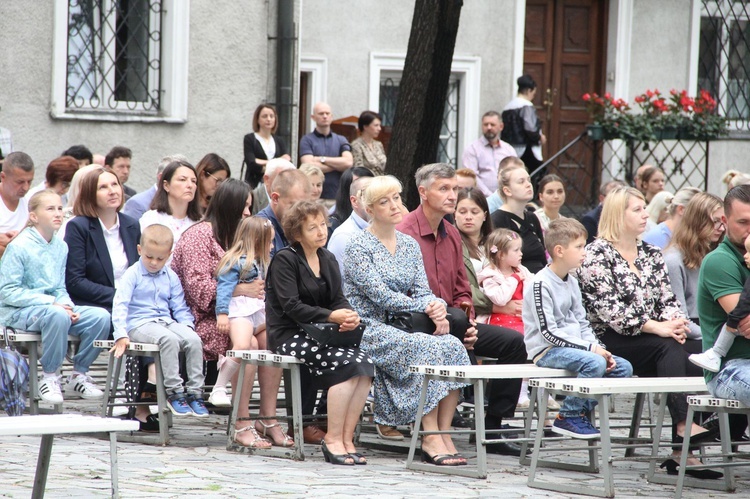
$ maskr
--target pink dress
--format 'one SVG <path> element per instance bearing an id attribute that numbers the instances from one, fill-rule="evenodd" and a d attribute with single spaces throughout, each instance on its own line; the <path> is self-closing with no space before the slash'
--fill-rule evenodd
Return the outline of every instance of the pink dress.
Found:
<path id="1" fill-rule="evenodd" d="M 195 318 L 196 332 L 203 342 L 204 359 L 209 360 L 218 360 L 218 354 L 225 355 L 230 345 L 230 335 L 218 333 L 215 311 L 217 282 L 214 276 L 214 271 L 225 252 L 215 239 L 210 223 L 200 222 L 184 232 L 174 250 L 171 266 L 180 279 L 184 290 L 187 303 Z"/>
<path id="2" fill-rule="evenodd" d="M 488 265 L 477 274 L 479 284 L 485 294 L 495 305 L 502 306 L 513 300 L 523 300 L 523 285 L 530 275 L 529 271 L 521 265 L 516 272 L 508 276 L 504 275 L 496 269 Z M 524 330 L 522 316 L 496 313 L 479 316 L 477 321 L 513 329 L 523 334 Z"/>

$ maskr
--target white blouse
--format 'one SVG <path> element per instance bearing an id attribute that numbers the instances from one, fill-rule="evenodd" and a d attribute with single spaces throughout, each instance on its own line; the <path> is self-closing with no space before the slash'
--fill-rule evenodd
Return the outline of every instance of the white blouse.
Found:
<path id="1" fill-rule="evenodd" d="M 120 225 L 119 214 L 116 222 L 111 228 L 107 229 L 99 218 L 103 234 L 112 264 L 115 283 L 115 289 L 119 287 L 121 277 L 129 267 L 129 263 L 122 239 L 119 232 Z"/>
<path id="2" fill-rule="evenodd" d="M 159 224 L 165 225 L 172 230 L 174 239 L 173 248 L 176 247 L 178 241 L 182 234 L 190 227 L 199 222 L 186 217 L 178 219 L 173 216 L 163 212 L 159 212 L 155 210 L 149 210 L 143 214 L 139 221 L 140 225 L 141 233 L 150 225 Z"/>

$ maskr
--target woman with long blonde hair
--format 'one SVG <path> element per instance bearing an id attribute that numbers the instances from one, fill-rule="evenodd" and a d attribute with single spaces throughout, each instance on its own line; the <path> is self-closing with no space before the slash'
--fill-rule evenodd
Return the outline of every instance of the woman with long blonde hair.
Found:
<path id="1" fill-rule="evenodd" d="M 673 291 L 680 304 L 683 311 L 690 320 L 688 339 L 701 340 L 701 332 L 698 320 L 697 297 L 698 276 L 703 258 L 717 247 L 725 231 L 723 220 L 724 212 L 722 200 L 715 195 L 703 192 L 695 195 L 687 204 L 683 214 L 682 221 L 676 228 L 671 241 L 665 250 L 664 257 Z"/>

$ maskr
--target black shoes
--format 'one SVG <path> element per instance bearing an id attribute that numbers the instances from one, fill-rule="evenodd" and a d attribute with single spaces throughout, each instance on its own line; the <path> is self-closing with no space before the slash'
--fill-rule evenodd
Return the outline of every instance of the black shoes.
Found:
<path id="1" fill-rule="evenodd" d="M 723 478 L 723 473 L 707 469 L 703 469 L 701 470 L 685 470 L 685 475 L 700 479 L 710 479 L 714 480 Z M 660 465 L 660 469 L 666 468 L 668 475 L 678 475 L 679 463 L 673 459 L 668 459 Z"/>

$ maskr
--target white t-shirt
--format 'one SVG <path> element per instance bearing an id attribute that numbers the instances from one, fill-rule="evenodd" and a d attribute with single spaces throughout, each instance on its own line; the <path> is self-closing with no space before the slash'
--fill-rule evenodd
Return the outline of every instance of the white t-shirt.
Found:
<path id="1" fill-rule="evenodd" d="M 28 208 L 28 200 L 24 198 L 21 198 L 15 211 L 9 210 L 2 199 L 0 197 L 0 233 L 5 233 L 11 231 L 21 231 L 27 224 L 29 215 Z"/>
<path id="2" fill-rule="evenodd" d="M 161 224 L 169 227 L 172 231 L 174 239 L 173 248 L 176 247 L 177 243 L 183 232 L 193 225 L 197 223 L 197 221 L 192 220 L 188 217 L 178 219 L 173 216 L 163 212 L 158 212 L 155 210 L 149 210 L 143 214 L 139 221 L 141 230 L 142 233 L 148 226 L 156 224 Z"/>
<path id="3" fill-rule="evenodd" d="M 265 153 L 268 160 L 273 159 L 275 155 L 276 151 L 276 146 L 272 136 L 267 142 L 260 134 L 255 134 L 256 139 L 260 144 Z"/>

